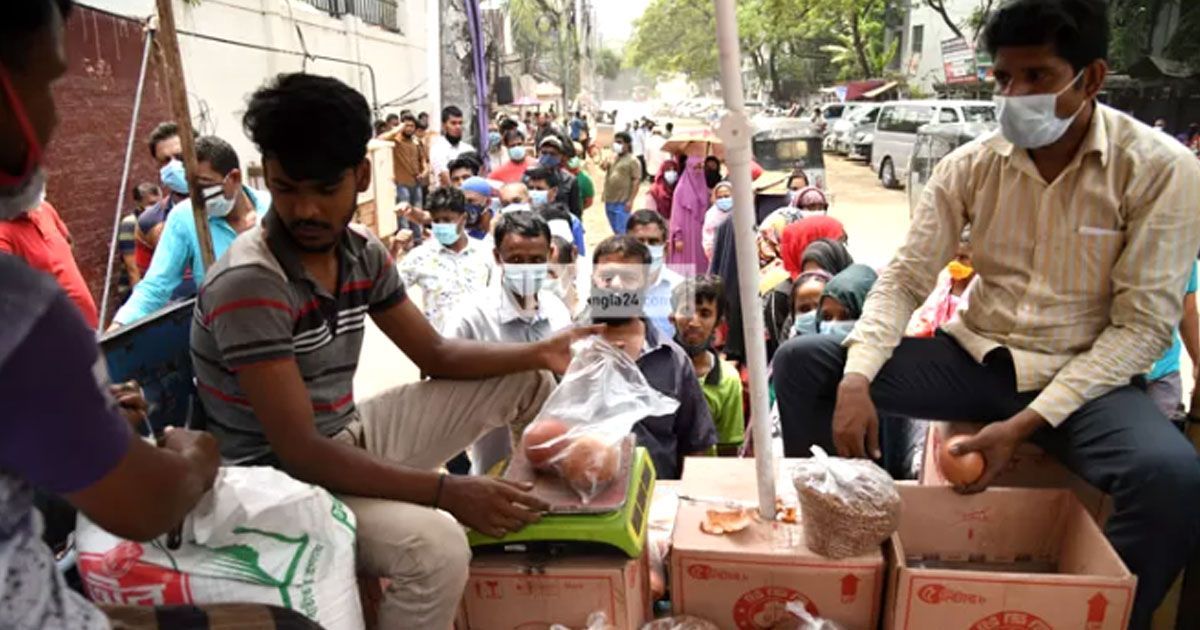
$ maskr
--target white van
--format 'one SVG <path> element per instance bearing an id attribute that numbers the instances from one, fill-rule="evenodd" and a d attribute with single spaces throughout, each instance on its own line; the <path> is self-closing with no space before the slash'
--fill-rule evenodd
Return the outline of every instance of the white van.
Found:
<path id="1" fill-rule="evenodd" d="M 996 112 L 994 103 L 990 101 L 921 100 L 917 101 L 895 101 L 882 104 L 878 117 L 871 154 L 871 165 L 885 187 L 892 188 L 899 187 L 905 179 L 916 138 L 917 129 L 926 123 L 992 123 L 996 122 Z"/>

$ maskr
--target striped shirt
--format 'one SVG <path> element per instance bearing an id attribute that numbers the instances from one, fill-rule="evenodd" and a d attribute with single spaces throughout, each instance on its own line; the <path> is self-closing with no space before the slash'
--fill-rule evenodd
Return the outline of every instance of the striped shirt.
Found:
<path id="1" fill-rule="evenodd" d="M 309 393 L 317 429 L 324 436 L 334 436 L 356 416 L 352 384 L 361 349 L 366 314 L 390 308 L 405 299 L 405 291 L 384 245 L 364 228 L 351 224 L 337 249 L 339 260 L 339 290 L 333 296 L 309 276 L 299 261 L 299 253 L 275 212 L 270 212 L 258 226 L 240 235 L 209 273 L 197 299 L 191 337 L 192 356 L 199 395 L 208 416 L 209 430 L 218 438 L 223 459 L 230 464 L 277 464 L 260 423 L 237 381 L 237 370 L 259 362 L 284 359 L 296 361 Z"/>
<path id="2" fill-rule="evenodd" d="M 953 256 L 963 225 L 970 224 L 974 266 L 979 274 L 968 306 L 943 327 L 979 362 L 993 349 L 1006 347 L 1013 356 L 1019 392 L 1041 391 L 1029 407 L 1056 426 L 1085 404 L 1147 372 L 1168 347 L 1182 312 L 1181 290 L 1200 245 L 1200 163 L 1180 143 L 1107 106 L 1096 106 L 1088 132 L 1074 159 L 1052 184 L 1044 181 L 1027 151 L 1017 150 L 997 133 L 960 148 L 937 165 L 916 210 L 907 241 L 873 287 L 858 325 L 846 341 L 850 349 L 845 371 L 874 378 L 900 340 L 909 317 L 933 287 L 938 273 Z"/>

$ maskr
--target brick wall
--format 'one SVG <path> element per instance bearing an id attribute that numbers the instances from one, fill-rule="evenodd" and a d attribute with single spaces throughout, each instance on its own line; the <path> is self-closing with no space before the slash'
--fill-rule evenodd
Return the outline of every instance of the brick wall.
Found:
<path id="1" fill-rule="evenodd" d="M 75 256 L 99 306 L 102 291 L 115 210 L 144 41 L 141 23 L 77 5 L 67 25 L 67 50 L 70 61 L 70 71 L 55 87 L 60 124 L 45 156 L 48 179 L 47 199 L 57 208 L 75 238 Z M 152 48 L 132 159 L 129 189 L 141 181 L 158 182 L 158 174 L 143 141 L 157 123 L 171 119 L 165 84 L 160 79 L 157 56 Z"/>

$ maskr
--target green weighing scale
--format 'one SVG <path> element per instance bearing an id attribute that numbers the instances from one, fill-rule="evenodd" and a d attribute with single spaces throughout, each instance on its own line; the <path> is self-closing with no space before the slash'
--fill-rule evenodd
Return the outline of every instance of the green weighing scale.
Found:
<path id="1" fill-rule="evenodd" d="M 516 449 L 509 465 L 503 476 L 507 479 L 534 483 L 532 493 L 552 505 L 541 520 L 503 538 L 495 538 L 473 531 L 468 531 L 468 541 L 473 548 L 500 547 L 546 543 L 573 543 L 606 545 L 620 550 L 630 557 L 639 557 L 644 547 L 649 508 L 656 477 L 654 466 L 646 450 L 636 445 L 635 437 L 631 434 L 621 443 L 622 461 L 627 463 L 620 476 L 608 488 L 585 505 L 576 493 L 558 476 L 538 473 L 529 465 L 520 449 Z"/>

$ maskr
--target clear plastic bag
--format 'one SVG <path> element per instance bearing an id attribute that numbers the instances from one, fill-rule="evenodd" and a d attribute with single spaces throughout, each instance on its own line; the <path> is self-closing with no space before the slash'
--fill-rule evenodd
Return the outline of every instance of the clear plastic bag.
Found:
<path id="1" fill-rule="evenodd" d="M 594 612 L 589 615 L 587 619 L 587 623 L 586 627 L 578 630 L 615 630 L 615 627 L 610 624 L 604 612 Z M 573 630 L 567 626 L 559 624 L 554 624 L 549 627 L 549 630 Z"/>
<path id="2" fill-rule="evenodd" d="M 796 626 L 796 630 L 844 630 L 843 627 L 835 623 L 813 615 L 799 602 L 794 601 L 787 604 L 786 610 L 794 616 L 798 621 L 800 625 Z"/>
<path id="3" fill-rule="evenodd" d="M 887 472 L 869 460 L 831 457 L 818 446 L 812 446 L 813 458 L 802 461 L 793 471 L 793 482 L 801 502 L 801 517 L 807 545 L 811 551 L 830 558 L 854 557 L 878 548 L 898 527 L 901 502 L 893 481 Z"/>
<path id="4" fill-rule="evenodd" d="M 597 335 L 581 343 L 562 380 L 546 400 L 538 416 L 525 430 L 521 443 L 526 455 L 535 468 L 556 471 L 578 494 L 585 504 L 604 490 L 619 473 L 622 466 L 620 444 L 637 422 L 647 417 L 671 414 L 678 408 L 679 402 L 655 390 L 648 384 L 640 370 L 624 351 L 616 348 Z"/>
<path id="5" fill-rule="evenodd" d="M 641 630 L 721 630 L 717 624 L 701 618 L 689 615 L 679 615 L 655 620 L 644 625 Z"/>

